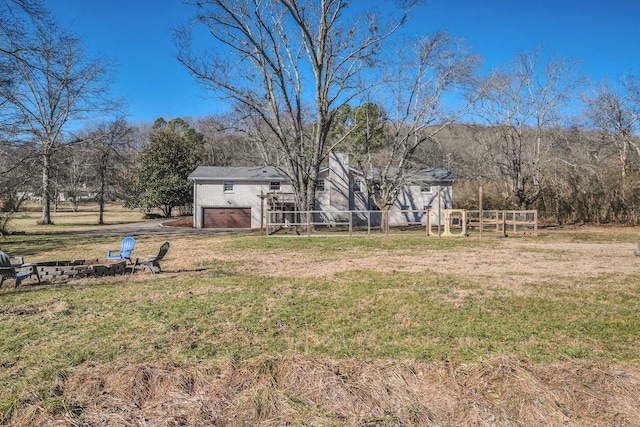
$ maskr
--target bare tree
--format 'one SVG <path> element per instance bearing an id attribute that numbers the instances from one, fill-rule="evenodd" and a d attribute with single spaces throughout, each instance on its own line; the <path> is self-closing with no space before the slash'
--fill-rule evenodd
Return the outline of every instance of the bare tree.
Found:
<path id="1" fill-rule="evenodd" d="M 518 207 L 525 208 L 534 203 L 541 194 L 542 186 L 542 163 L 553 142 L 554 130 L 561 122 L 575 95 L 575 91 L 581 82 L 577 63 L 568 59 L 544 59 L 541 49 L 535 49 L 531 52 L 516 55 L 511 63 L 490 74 L 485 83 L 484 92 L 477 106 L 476 112 L 495 133 L 494 137 L 479 141 L 489 151 L 504 189 L 505 198 L 514 197 Z"/>
<path id="2" fill-rule="evenodd" d="M 259 165 L 263 164 L 264 160 L 253 148 L 253 142 L 245 133 L 238 130 L 236 125 L 237 119 L 226 113 L 225 115 L 213 115 L 204 117 L 198 120 L 196 127 L 198 131 L 204 136 L 207 154 L 206 158 L 207 164 L 217 166 L 236 166 Z"/>
<path id="3" fill-rule="evenodd" d="M 376 65 L 376 57 L 385 51 L 384 43 L 405 21 L 408 13 L 417 0 L 402 0 L 398 20 L 388 19 L 388 15 L 369 13 L 357 17 L 349 7 L 354 2 L 347 0 L 198 0 L 189 2 L 198 8 L 194 23 L 178 32 L 179 59 L 200 82 L 246 113 L 250 124 L 247 128 L 258 143 L 273 143 L 278 149 L 278 161 L 292 184 L 302 209 L 313 209 L 318 170 L 336 141 L 330 141 L 328 137 L 338 107 L 365 91 L 360 79 L 362 72 Z M 215 41 L 209 50 L 199 53 L 191 50 L 190 35 L 196 24 L 202 24 Z"/>
<path id="4" fill-rule="evenodd" d="M 365 105 L 352 112 L 354 131 L 350 136 L 352 153 L 358 167 L 365 174 L 368 191 L 378 209 L 385 210 L 392 206 L 400 190 L 406 182 L 408 170 L 415 165 L 415 156 L 419 148 L 428 141 L 434 141 L 437 135 L 449 127 L 467 111 L 473 99 L 474 73 L 480 60 L 464 48 L 461 41 L 440 32 L 430 36 L 419 38 L 406 50 L 395 56 L 396 60 L 390 63 L 395 77 L 389 80 L 388 87 L 380 90 L 377 95 L 386 112 Z"/>
<path id="5" fill-rule="evenodd" d="M 15 139 L 21 122 L 21 117 L 15 115 L 6 94 L 15 88 L 18 75 L 16 65 L 21 59 L 23 52 L 35 50 L 34 42 L 28 36 L 33 29 L 34 23 L 45 19 L 46 14 L 39 0 L 0 0 L 0 137 L 5 148 L 13 148 L 17 145 Z"/>
<path id="6" fill-rule="evenodd" d="M 67 136 L 68 125 L 72 122 L 105 112 L 110 104 L 104 98 L 107 73 L 107 62 L 89 58 L 82 49 L 79 39 L 67 32 L 45 17 L 34 22 L 33 32 L 26 35 L 34 48 L 17 51 L 7 60 L 15 72 L 11 84 L 3 87 L 0 99 L 6 100 L 6 114 L 15 118 L 15 122 L 20 124 L 17 132 L 22 142 L 32 141 L 38 144 L 42 165 L 42 214 L 41 223 L 50 224 L 51 185 L 50 178 L 53 154 L 60 144 L 72 140 Z"/>
<path id="7" fill-rule="evenodd" d="M 619 80 L 618 89 L 605 82 L 596 86 L 594 95 L 586 99 L 587 109 L 587 115 L 592 125 L 602 133 L 604 143 L 614 148 L 616 152 L 619 166 L 622 177 L 626 176 L 632 164 L 632 154 L 635 153 L 636 162 L 640 161 L 640 145 L 637 139 L 637 135 L 640 130 L 640 85 L 636 76 L 622 76 Z M 636 164 L 636 168 L 640 166 L 640 164 Z"/>
<path id="8" fill-rule="evenodd" d="M 104 224 L 104 218 L 105 206 L 110 194 L 114 193 L 113 188 L 117 187 L 120 180 L 124 179 L 126 169 L 132 161 L 125 156 L 133 144 L 133 128 L 122 118 L 117 118 L 111 121 L 99 123 L 90 128 L 82 138 L 83 144 L 85 144 L 91 160 L 91 166 L 88 181 L 95 192 L 99 208 L 98 225 Z"/>

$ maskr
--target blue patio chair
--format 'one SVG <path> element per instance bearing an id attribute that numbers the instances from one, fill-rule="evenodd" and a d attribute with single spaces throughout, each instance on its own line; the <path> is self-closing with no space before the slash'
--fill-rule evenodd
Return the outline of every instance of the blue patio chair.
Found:
<path id="1" fill-rule="evenodd" d="M 109 259 L 125 259 L 132 263 L 131 254 L 134 248 L 135 244 L 135 239 L 132 237 L 126 237 L 121 241 L 121 246 L 119 250 L 113 250 L 107 251 L 106 258 Z"/>

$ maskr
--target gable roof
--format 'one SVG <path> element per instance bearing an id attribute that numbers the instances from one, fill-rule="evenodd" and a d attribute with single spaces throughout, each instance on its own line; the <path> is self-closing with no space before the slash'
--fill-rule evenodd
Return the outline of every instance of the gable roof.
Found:
<path id="1" fill-rule="evenodd" d="M 227 167 L 205 166 L 199 166 L 189 175 L 188 179 L 193 181 L 206 180 L 222 180 L 245 181 L 273 181 L 285 179 L 276 168 L 270 166 L 254 167 Z"/>

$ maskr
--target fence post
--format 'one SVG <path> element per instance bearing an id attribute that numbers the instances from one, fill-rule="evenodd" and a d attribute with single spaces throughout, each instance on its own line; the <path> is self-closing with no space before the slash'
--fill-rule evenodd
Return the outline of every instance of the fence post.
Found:
<path id="1" fill-rule="evenodd" d="M 503 222 L 502 220 L 502 225 L 503 237 L 505 237 L 507 236 L 506 229 L 506 211 L 503 211 L 502 214 Z"/>
<path id="2" fill-rule="evenodd" d="M 349 237 L 352 237 L 353 227 L 353 212 L 351 211 L 349 211 Z"/>
<path id="3" fill-rule="evenodd" d="M 311 212 L 313 211 L 307 211 L 307 236 L 310 237 L 311 235 Z"/>
<path id="4" fill-rule="evenodd" d="M 386 221 L 386 234 L 388 237 L 390 230 L 390 212 L 388 209 L 385 211 Z"/>
<path id="5" fill-rule="evenodd" d="M 482 240 L 483 222 L 483 190 L 482 186 L 480 186 L 479 191 L 479 240 Z"/>
<path id="6" fill-rule="evenodd" d="M 426 208 L 425 213 L 426 232 L 426 237 L 429 237 L 430 233 L 430 210 Z"/>
<path id="7" fill-rule="evenodd" d="M 266 219 L 265 236 L 269 236 L 270 222 L 271 216 L 268 210 L 266 214 Z"/>

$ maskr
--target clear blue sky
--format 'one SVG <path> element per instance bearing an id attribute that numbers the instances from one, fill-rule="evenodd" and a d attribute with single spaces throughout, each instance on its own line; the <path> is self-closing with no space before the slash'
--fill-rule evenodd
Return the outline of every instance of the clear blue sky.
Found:
<path id="1" fill-rule="evenodd" d="M 585 73 L 593 80 L 599 81 L 604 77 L 613 80 L 622 73 L 640 74 L 640 0 L 426 0 L 425 4 L 414 12 L 410 26 L 405 30 L 411 33 L 429 33 L 440 29 L 465 40 L 474 52 L 485 59 L 485 68 L 489 69 L 506 62 L 517 53 L 541 46 L 560 55 L 582 60 Z M 83 39 L 86 49 L 91 53 L 103 55 L 116 61 L 116 72 L 113 93 L 127 98 L 129 119 L 133 122 L 152 121 L 159 117 L 196 117 L 222 111 L 224 107 L 199 87 L 175 58 L 176 53 L 170 30 L 186 22 L 195 10 L 178 0 L 44 0 L 61 26 L 68 26 Z M 354 0 L 371 2 L 376 0 Z"/>

